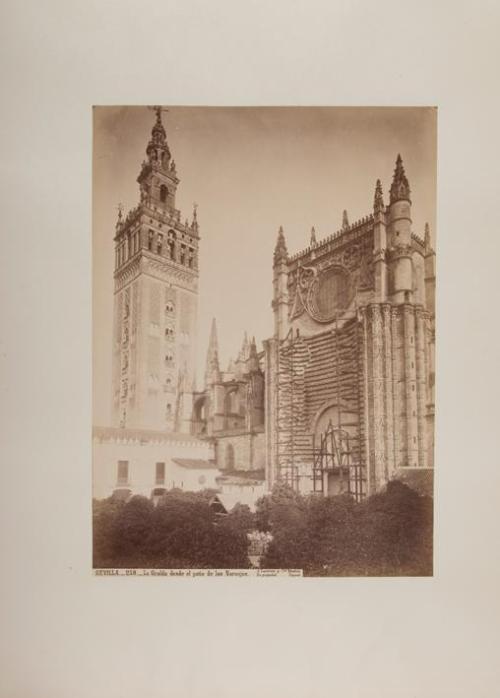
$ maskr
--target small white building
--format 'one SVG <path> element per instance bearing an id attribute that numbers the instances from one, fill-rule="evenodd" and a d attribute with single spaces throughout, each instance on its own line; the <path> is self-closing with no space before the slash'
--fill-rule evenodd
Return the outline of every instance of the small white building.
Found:
<path id="1" fill-rule="evenodd" d="M 222 474 L 213 461 L 213 450 L 210 444 L 192 436 L 157 431 L 114 428 L 93 427 L 93 497 L 97 499 L 107 498 L 117 492 L 125 498 L 129 495 L 157 496 L 166 490 L 177 488 L 187 491 L 199 491 L 207 488 L 218 489 L 217 478 Z"/>

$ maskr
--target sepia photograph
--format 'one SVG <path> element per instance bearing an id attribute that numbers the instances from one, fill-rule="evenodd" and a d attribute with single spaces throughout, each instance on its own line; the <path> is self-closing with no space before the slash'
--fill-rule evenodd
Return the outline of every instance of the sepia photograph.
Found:
<path id="1" fill-rule="evenodd" d="M 95 574 L 137 574 L 344 577 L 433 576 L 437 109 L 433 107 L 195 107 L 146 105 L 93 107 L 93 388 L 92 468 L 93 564 Z"/>
<path id="2" fill-rule="evenodd" d="M 491 698 L 498 694 L 500 606 L 498 420 L 500 329 L 494 320 L 499 292 L 500 237 L 495 230 L 500 174 L 498 81 L 500 5 L 492 0 L 453 2 L 230 1 L 6 2 L 2 3 L 2 237 L 0 382 L 2 493 L 0 696 L 11 698 L 276 698 Z"/>

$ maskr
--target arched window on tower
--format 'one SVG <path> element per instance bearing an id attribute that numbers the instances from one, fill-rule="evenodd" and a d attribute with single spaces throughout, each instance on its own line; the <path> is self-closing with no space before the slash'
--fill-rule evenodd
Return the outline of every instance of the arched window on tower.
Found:
<path id="1" fill-rule="evenodd" d="M 166 202 L 167 200 L 168 193 L 168 189 L 166 185 L 162 184 L 160 187 L 160 201 L 162 202 Z"/>
<path id="2" fill-rule="evenodd" d="M 174 359 L 173 354 L 169 352 L 165 356 L 165 362 L 166 366 L 169 366 L 173 364 Z"/>

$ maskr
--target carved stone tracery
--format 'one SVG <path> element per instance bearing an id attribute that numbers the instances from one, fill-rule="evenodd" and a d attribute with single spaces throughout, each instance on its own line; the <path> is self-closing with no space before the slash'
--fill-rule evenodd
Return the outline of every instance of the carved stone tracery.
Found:
<path id="1" fill-rule="evenodd" d="M 348 308 L 359 289 L 368 289 L 374 287 L 374 269 L 371 243 L 359 241 L 323 259 L 319 259 L 314 265 L 299 265 L 296 271 L 290 272 L 289 281 L 289 296 L 293 299 L 290 315 L 291 320 L 298 317 L 305 311 L 311 318 L 320 323 L 331 322 L 343 310 Z"/>

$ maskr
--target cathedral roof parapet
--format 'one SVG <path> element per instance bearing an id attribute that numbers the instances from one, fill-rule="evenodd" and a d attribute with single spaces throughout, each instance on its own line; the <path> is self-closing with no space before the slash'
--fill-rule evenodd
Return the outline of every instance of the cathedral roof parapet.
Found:
<path id="1" fill-rule="evenodd" d="M 374 219 L 373 213 L 350 224 L 347 228 L 336 231 L 314 245 L 314 250 L 317 257 L 327 251 L 327 247 L 336 248 L 366 234 L 371 229 Z M 301 258 L 307 256 L 311 251 L 311 246 L 308 247 L 289 257 L 289 262 L 295 262 Z"/>
<path id="2" fill-rule="evenodd" d="M 417 243 L 423 249 L 425 248 L 425 244 L 424 240 L 414 233 L 411 234 L 411 239 Z"/>

